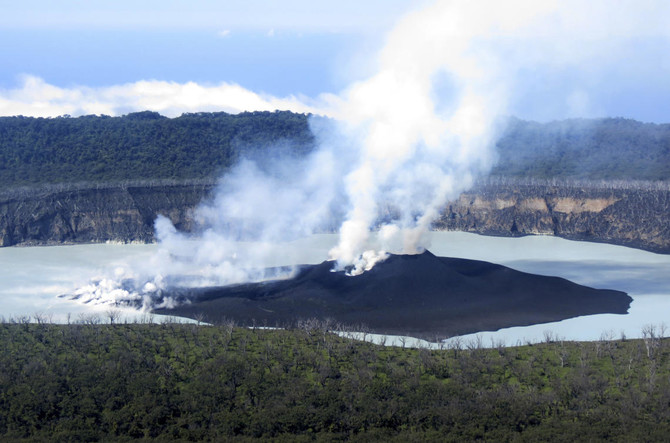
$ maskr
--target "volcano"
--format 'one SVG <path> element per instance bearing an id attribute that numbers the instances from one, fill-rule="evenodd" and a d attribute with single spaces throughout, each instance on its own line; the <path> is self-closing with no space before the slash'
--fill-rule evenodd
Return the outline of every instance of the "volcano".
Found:
<path id="1" fill-rule="evenodd" d="M 232 286 L 176 290 L 165 295 L 190 301 L 172 309 L 157 309 L 155 313 L 203 319 L 214 324 L 230 318 L 242 325 L 288 326 L 300 319 L 330 319 L 351 327 L 363 325 L 371 332 L 382 334 L 405 335 L 432 340 L 470 333 L 497 330 L 501 328 L 551 322 L 579 316 L 605 313 L 626 314 L 632 300 L 625 292 L 586 287 L 561 278 L 536 275 L 517 271 L 504 266 L 481 261 L 436 256 L 427 251 L 416 255 L 393 255 L 363 274 L 352 276 L 333 271 L 334 263 L 330 260 L 317 265 L 303 265 L 293 278 Z"/>

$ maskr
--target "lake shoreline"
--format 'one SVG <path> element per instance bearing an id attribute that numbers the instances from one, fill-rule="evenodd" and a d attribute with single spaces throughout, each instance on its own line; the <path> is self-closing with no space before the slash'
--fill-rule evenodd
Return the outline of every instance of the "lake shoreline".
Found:
<path id="1" fill-rule="evenodd" d="M 647 324 L 670 324 L 670 274 L 670 257 L 630 248 L 596 243 L 571 241 L 551 236 L 531 236 L 515 238 L 484 236 L 461 232 L 432 232 L 429 238 L 431 251 L 438 255 L 488 261 L 535 274 L 559 276 L 586 286 L 622 290 L 634 298 L 628 315 L 601 314 L 524 327 L 507 328 L 496 331 L 463 336 L 462 340 L 482 340 L 486 343 L 502 341 L 508 344 L 543 341 L 546 330 L 566 341 L 598 341 L 603 334 L 618 336 L 623 334 L 630 338 L 640 337 L 642 329 Z M 0 314 L 6 318 L 39 313 L 52 315 L 54 320 L 63 323 L 67 321 L 66 314 L 71 313 L 74 320 L 80 314 L 98 313 L 103 319 L 107 310 L 114 307 L 109 300 L 84 304 L 57 297 L 62 294 L 71 293 L 94 278 L 113 275 L 118 267 L 132 267 L 134 263 L 146 263 L 158 250 L 157 244 L 94 244 L 36 248 L 0 248 L 0 280 L 4 282 L 0 290 Z M 323 234 L 276 246 L 281 253 L 275 261 L 266 266 L 280 266 L 292 263 L 320 263 L 337 241 L 336 235 Z M 143 316 L 140 311 L 132 311 L 133 315 Z M 285 261 L 278 259 L 282 253 Z"/>

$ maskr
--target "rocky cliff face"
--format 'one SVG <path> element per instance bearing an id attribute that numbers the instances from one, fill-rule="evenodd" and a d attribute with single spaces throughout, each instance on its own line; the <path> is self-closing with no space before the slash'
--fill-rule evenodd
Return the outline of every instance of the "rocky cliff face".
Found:
<path id="1" fill-rule="evenodd" d="M 153 185 L 143 184 L 131 186 L 122 185 L 65 189 L 48 189 L 15 191 L 0 200 L 0 246 L 46 244 L 103 242 L 108 241 L 137 242 L 149 242 L 154 239 L 153 224 L 156 217 L 161 214 L 169 218 L 179 229 L 190 230 L 192 225 L 191 211 L 212 188 L 213 184 L 161 184 Z"/>
<path id="2" fill-rule="evenodd" d="M 622 185 L 575 185 L 527 184 L 517 183 L 494 183 L 478 186 L 447 205 L 443 214 L 434 224 L 434 229 L 455 230 L 502 236 L 518 236 L 534 234 L 549 234 L 571 239 L 611 243 L 670 254 L 670 189 Z M 0 194 L 0 246 L 121 241 L 149 242 L 154 240 L 153 225 L 158 214 L 166 215 L 179 230 L 190 231 L 194 226 L 192 210 L 214 188 L 214 183 L 150 184 L 144 184 L 14 191 Z"/>
<path id="3" fill-rule="evenodd" d="M 490 235 L 515 236 L 534 234 L 549 234 L 569 239 L 612 243 L 664 253 L 670 253 L 670 190 L 660 188 L 620 185 L 577 185 L 517 184 L 507 185 L 506 184 L 484 185 L 464 194 L 447 206 L 443 215 L 435 224 L 435 229 L 467 231 Z"/>

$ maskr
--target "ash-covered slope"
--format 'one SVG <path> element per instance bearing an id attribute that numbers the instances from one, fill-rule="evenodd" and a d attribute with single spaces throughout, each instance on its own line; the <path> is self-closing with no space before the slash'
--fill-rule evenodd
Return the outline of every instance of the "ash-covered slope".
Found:
<path id="1" fill-rule="evenodd" d="M 369 271 L 354 277 L 332 271 L 333 262 L 305 266 L 294 278 L 254 284 L 181 291 L 170 296 L 190 299 L 191 303 L 171 309 L 159 309 L 156 313 L 199 318 L 215 323 L 225 318 L 233 319 L 242 324 L 280 326 L 294 323 L 298 319 L 329 318 L 347 325 L 365 325 L 374 333 L 399 334 L 432 339 L 481 331 L 555 321 L 578 316 L 601 313 L 626 314 L 632 299 L 624 292 L 589 288 L 561 278 L 541 276 L 520 272 L 503 266 L 480 261 L 439 257 L 427 251 L 417 255 L 393 255 Z"/>

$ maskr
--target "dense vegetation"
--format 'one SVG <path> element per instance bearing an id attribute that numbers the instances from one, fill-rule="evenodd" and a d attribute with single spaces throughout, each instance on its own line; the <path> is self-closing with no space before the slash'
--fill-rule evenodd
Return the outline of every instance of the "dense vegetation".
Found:
<path id="1" fill-rule="evenodd" d="M 187 114 L 171 119 L 146 110 L 121 117 L 93 116 L 48 118 L 0 117 L 0 188 L 31 184 L 94 181 L 116 181 L 132 179 L 178 179 L 207 178 L 216 176 L 243 157 L 256 157 L 260 151 L 264 157 L 291 154 L 303 154 L 313 146 L 313 137 L 308 125 L 308 116 L 289 112 L 257 112 L 232 115 L 221 112 Z"/>
<path id="2" fill-rule="evenodd" d="M 88 324 L 54 325 L 43 322 L 0 323 L 0 438 L 4 441 L 114 441 L 138 438 L 195 441 L 263 438 L 284 441 L 427 441 L 511 441 L 590 441 L 595 440 L 634 441 L 665 440 L 670 430 L 670 347 L 658 329 L 648 328 L 645 340 L 605 340 L 589 343 L 553 342 L 520 347 L 481 349 L 476 343 L 444 350 L 408 349 L 380 346 L 338 338 L 321 325 L 305 322 L 302 328 L 289 331 L 233 328 L 231 324 L 218 327 L 177 324 Z"/>
<path id="3" fill-rule="evenodd" d="M 548 178 L 663 180 L 670 180 L 670 124 L 660 125 L 619 118 L 609 118 L 596 120 L 583 119 L 559 121 L 543 124 L 534 122 L 511 119 L 498 144 L 499 161 L 491 174 L 500 176 Z"/>
<path id="4" fill-rule="evenodd" d="M 315 141 L 309 127 L 309 116 L 287 112 L 257 112 L 232 115 L 221 112 L 187 114 L 171 119 L 146 110 L 120 117 L 94 116 L 46 118 L 0 117 L 0 188 L 48 183 L 118 181 L 133 179 L 199 179 L 216 177 L 241 158 L 248 157 L 272 158 L 278 154 L 302 155 L 313 148 Z M 500 176 L 550 178 L 664 180 L 670 179 L 670 125 L 645 124 L 626 119 L 570 120 L 543 124 L 512 119 L 497 145 L 500 159 L 492 174 Z"/>

